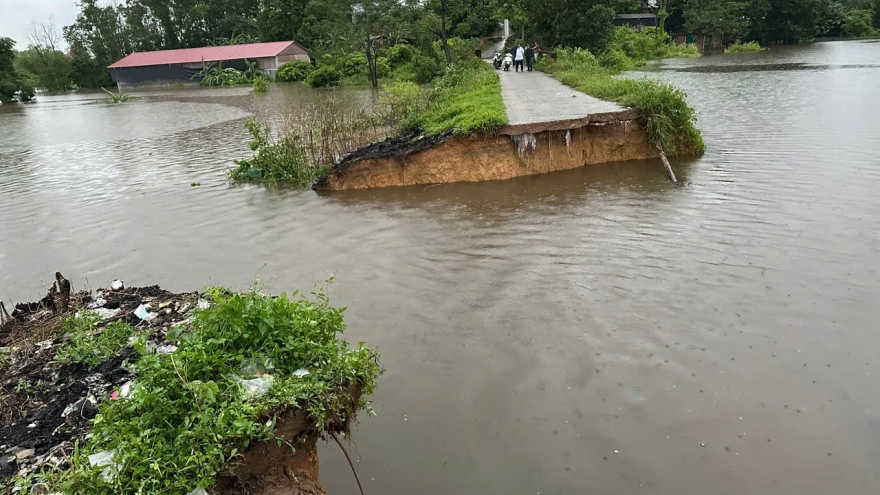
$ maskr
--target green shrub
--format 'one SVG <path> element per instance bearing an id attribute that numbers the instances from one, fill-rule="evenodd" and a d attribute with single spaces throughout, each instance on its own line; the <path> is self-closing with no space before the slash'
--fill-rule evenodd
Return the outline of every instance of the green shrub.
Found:
<path id="1" fill-rule="evenodd" d="M 637 69 L 636 68 L 645 64 L 644 60 L 638 61 L 630 57 L 623 51 L 615 49 L 608 49 L 600 54 L 599 61 L 601 66 L 613 72 L 620 72 Z"/>
<path id="2" fill-rule="evenodd" d="M 336 68 L 343 78 L 367 74 L 368 70 L 366 56 L 364 52 L 357 51 L 359 52 L 350 52 L 338 59 L 335 65 Z"/>
<path id="3" fill-rule="evenodd" d="M 686 102 L 686 95 L 680 90 L 668 84 L 646 79 L 619 79 L 612 77 L 612 73 L 595 65 L 591 56 L 587 56 L 576 49 L 562 49 L 557 52 L 557 60 L 546 64 L 545 69 L 562 82 L 592 96 L 603 99 L 613 101 L 638 110 L 650 142 L 658 146 L 670 155 L 697 155 L 703 153 L 705 148 L 700 131 L 695 127 L 696 113 Z"/>
<path id="4" fill-rule="evenodd" d="M 376 65 L 377 77 L 382 78 L 387 76 L 391 71 L 391 67 L 388 61 L 385 57 L 379 57 L 376 61 Z"/>
<path id="5" fill-rule="evenodd" d="M 412 61 L 415 52 L 410 45 L 403 43 L 399 43 L 387 49 L 385 57 L 393 68 Z"/>
<path id="6" fill-rule="evenodd" d="M 269 84 L 269 80 L 264 77 L 259 77 L 254 79 L 253 84 L 253 89 L 255 93 L 264 93 L 268 91 Z"/>
<path id="7" fill-rule="evenodd" d="M 430 82 L 441 74 L 443 70 L 440 60 L 433 56 L 419 52 L 414 58 L 412 63 L 415 82 L 419 84 L 426 84 Z"/>
<path id="8" fill-rule="evenodd" d="M 753 52 L 765 50 L 757 41 L 752 41 L 744 43 L 738 40 L 732 44 L 725 48 L 724 53 L 734 53 Z"/>
<path id="9" fill-rule="evenodd" d="M 133 334 L 133 330 L 126 322 L 116 321 L 109 323 L 99 330 L 98 325 L 101 321 L 101 316 L 93 312 L 81 311 L 74 315 L 66 318 L 62 322 L 61 331 L 70 336 L 70 340 L 60 347 L 56 355 L 56 361 L 64 363 L 78 362 L 86 365 L 91 368 L 108 358 L 114 356 Z"/>
<path id="10" fill-rule="evenodd" d="M 311 72 L 307 77 L 306 82 L 312 87 L 329 87 L 338 85 L 343 76 L 335 67 L 329 66 L 322 66 Z"/>
<path id="11" fill-rule="evenodd" d="M 69 494 L 114 495 L 125 493 L 183 495 L 198 488 L 210 490 L 219 472 L 233 469 L 248 446 L 257 441 L 288 442 L 291 448 L 298 448 L 298 439 L 274 438 L 275 421 L 289 411 L 302 408 L 321 433 L 344 431 L 357 409 L 368 409 L 365 397 L 372 393 L 380 372 L 377 352 L 361 345 L 350 349 L 340 335 L 344 329 L 343 310 L 332 307 L 324 293 L 316 293 L 314 301 L 296 293 L 290 299 L 284 294 L 276 298 L 253 292 L 220 298 L 210 308 L 197 312 L 191 331 L 179 338 L 178 349 L 172 354 L 149 353 L 139 346 L 142 356 L 132 367 L 137 377 L 130 396 L 114 400 L 104 400 L 92 425 L 92 436 L 70 456 L 71 469 L 50 479 L 52 491 Z M 110 451 L 110 466 L 91 468 L 87 455 Z M 264 390 L 249 395 L 240 380 L 263 377 Z M 363 392 L 359 403 L 351 405 L 352 388 Z"/>
<path id="12" fill-rule="evenodd" d="M 294 133 L 287 133 L 277 138 L 273 137 L 270 129 L 254 119 L 249 119 L 246 125 L 253 138 L 250 144 L 250 149 L 257 153 L 252 159 L 235 160 L 236 167 L 228 171 L 229 178 L 234 182 L 260 182 L 272 185 L 286 184 L 301 187 L 310 187 L 327 169 L 326 165 L 310 163 L 307 152 L 303 145 L 301 136 Z"/>
<path id="13" fill-rule="evenodd" d="M 279 67 L 276 73 L 276 82 L 298 82 L 305 81 L 308 76 L 314 69 L 311 63 L 304 61 L 295 60 L 283 64 Z"/>

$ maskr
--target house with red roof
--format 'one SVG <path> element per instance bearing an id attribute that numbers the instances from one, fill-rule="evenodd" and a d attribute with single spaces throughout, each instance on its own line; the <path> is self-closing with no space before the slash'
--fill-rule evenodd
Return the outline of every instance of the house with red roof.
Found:
<path id="1" fill-rule="evenodd" d="M 138 87 L 165 87 L 177 83 L 188 84 L 198 84 L 198 74 L 206 65 L 219 64 L 225 68 L 229 67 L 246 71 L 248 63 L 255 63 L 265 73 L 273 77 L 279 66 L 284 63 L 295 60 L 310 61 L 307 50 L 294 41 L 275 42 L 260 43 L 142 52 L 134 52 L 109 66 L 112 78 L 120 90 Z"/>

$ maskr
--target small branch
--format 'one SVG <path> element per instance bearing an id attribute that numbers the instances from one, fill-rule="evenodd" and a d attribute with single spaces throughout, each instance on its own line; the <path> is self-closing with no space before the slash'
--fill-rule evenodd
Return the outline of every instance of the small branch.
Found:
<path id="1" fill-rule="evenodd" d="M 658 149 L 664 166 L 670 179 L 673 183 L 677 183 L 677 180 L 673 171 L 666 155 L 664 151 L 658 146 Z"/>
<path id="2" fill-rule="evenodd" d="M 331 435 L 342 450 L 348 462 L 358 485 L 361 495 L 364 495 L 364 491 L 363 489 L 356 470 L 346 448 L 343 445 L 336 434 L 336 433 L 331 431 L 330 433 Z"/>

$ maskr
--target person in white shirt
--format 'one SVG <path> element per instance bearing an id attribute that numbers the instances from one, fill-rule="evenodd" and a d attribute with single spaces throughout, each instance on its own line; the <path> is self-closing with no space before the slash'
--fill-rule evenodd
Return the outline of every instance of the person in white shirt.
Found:
<path id="1" fill-rule="evenodd" d="M 522 70 L 524 72 L 523 63 L 525 56 L 525 51 L 521 45 L 517 45 L 515 58 L 514 62 L 515 72 Z"/>

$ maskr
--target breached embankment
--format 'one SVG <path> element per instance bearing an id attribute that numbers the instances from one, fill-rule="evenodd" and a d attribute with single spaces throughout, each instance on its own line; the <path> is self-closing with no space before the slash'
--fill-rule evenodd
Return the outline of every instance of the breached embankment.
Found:
<path id="1" fill-rule="evenodd" d="M 462 136 L 450 133 L 427 136 L 411 135 L 385 140 L 357 151 L 338 164 L 315 185 L 315 189 L 326 191 L 444 183 L 500 180 L 564 170 L 595 164 L 659 158 L 659 150 L 649 142 L 635 110 L 627 109 L 621 111 L 587 115 L 583 118 L 505 126 L 496 135 Z"/>

